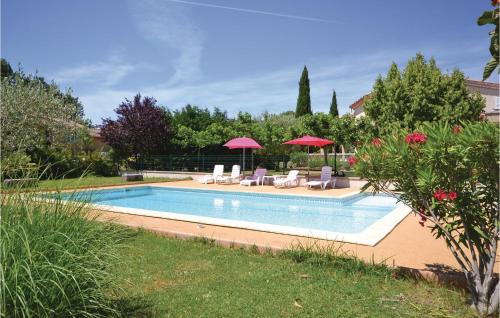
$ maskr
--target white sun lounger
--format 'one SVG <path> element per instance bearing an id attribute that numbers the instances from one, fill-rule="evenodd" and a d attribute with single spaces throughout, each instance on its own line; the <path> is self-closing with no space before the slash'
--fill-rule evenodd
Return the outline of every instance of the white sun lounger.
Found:
<path id="1" fill-rule="evenodd" d="M 215 165 L 214 168 L 213 174 L 211 175 L 206 175 L 199 179 L 198 180 L 199 183 L 207 184 L 210 183 L 214 183 L 217 178 L 218 177 L 223 176 L 224 165 Z"/>
<path id="2" fill-rule="evenodd" d="M 247 177 L 244 180 L 240 181 L 240 185 L 245 186 L 250 186 L 253 184 L 258 185 L 262 183 L 263 181 L 263 179 L 267 172 L 267 169 L 261 168 L 257 168 L 259 169 L 256 169 L 253 176 Z"/>
<path id="3" fill-rule="evenodd" d="M 293 186 L 298 186 L 299 184 L 298 176 L 299 172 L 298 170 L 290 170 L 286 178 L 282 178 L 274 180 L 274 186 L 278 188 L 289 188 Z"/>
<path id="4" fill-rule="evenodd" d="M 233 165 L 232 167 L 232 171 L 230 176 L 217 176 L 215 180 L 216 183 L 222 183 L 231 184 L 237 182 L 239 182 L 240 178 L 240 166 L 238 165 Z"/>
<path id="5" fill-rule="evenodd" d="M 310 181 L 306 183 L 308 189 L 312 189 L 314 187 L 321 187 L 321 189 L 325 189 L 329 184 L 333 188 L 335 187 L 335 183 L 336 179 L 331 177 L 332 172 L 332 168 L 328 166 L 323 166 L 321 171 L 321 175 L 320 180 L 316 180 Z"/>

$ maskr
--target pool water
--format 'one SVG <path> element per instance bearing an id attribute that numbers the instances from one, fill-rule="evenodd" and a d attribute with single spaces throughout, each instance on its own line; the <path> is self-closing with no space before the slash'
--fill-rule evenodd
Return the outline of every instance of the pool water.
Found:
<path id="1" fill-rule="evenodd" d="M 75 200 L 88 200 L 95 204 L 101 205 L 154 211 L 219 219 L 240 221 L 342 233 L 359 233 L 385 216 L 397 207 L 397 199 L 380 195 L 359 194 L 343 199 L 310 197 L 306 196 L 263 194 L 224 191 L 172 188 L 164 187 L 145 186 L 107 190 L 85 191 L 78 192 L 76 196 L 66 195 L 66 199 Z"/>

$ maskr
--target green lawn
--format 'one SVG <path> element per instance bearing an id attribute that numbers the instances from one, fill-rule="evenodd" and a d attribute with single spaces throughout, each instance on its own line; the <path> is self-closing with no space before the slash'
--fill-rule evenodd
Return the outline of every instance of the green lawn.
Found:
<path id="1" fill-rule="evenodd" d="M 43 180 L 39 182 L 36 188 L 41 190 L 64 189 L 81 188 L 85 188 L 97 186 L 107 186 L 116 185 L 135 184 L 139 183 L 160 182 L 176 181 L 180 179 L 160 178 L 145 178 L 144 181 L 127 182 L 122 180 L 121 177 L 109 177 L 89 176 L 79 178 L 73 178 L 53 180 Z"/>
<path id="2" fill-rule="evenodd" d="M 142 297 L 150 307 L 151 315 L 157 317 L 470 317 L 475 315 L 467 306 L 465 292 L 407 278 L 392 278 L 392 271 L 382 266 L 368 266 L 356 260 L 341 258 L 310 257 L 310 253 L 289 252 L 285 255 L 260 254 L 251 251 L 218 247 L 208 240 L 177 240 L 139 231 L 126 249 L 122 251 L 122 264 L 115 270 L 125 291 L 129 297 Z M 136 316 L 147 316 L 142 312 Z"/>

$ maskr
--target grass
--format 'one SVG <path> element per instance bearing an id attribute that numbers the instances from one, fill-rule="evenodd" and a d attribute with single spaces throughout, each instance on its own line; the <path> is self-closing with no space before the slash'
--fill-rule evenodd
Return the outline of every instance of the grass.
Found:
<path id="1" fill-rule="evenodd" d="M 115 269 L 123 288 L 130 297 L 144 297 L 152 306 L 152 316 L 161 317 L 454 317 L 475 316 L 466 303 L 466 296 L 463 291 L 407 278 L 393 278 L 394 273 L 384 265 L 368 265 L 352 257 L 341 256 L 334 245 L 323 250 L 305 246 L 295 246 L 291 250 L 274 255 L 270 253 L 259 254 L 256 248 L 246 250 L 217 247 L 212 239 L 200 239 L 184 241 L 167 238 L 139 230 L 135 239 L 121 253 L 122 264 Z"/>
<path id="2" fill-rule="evenodd" d="M 74 189 L 94 187 L 133 184 L 163 182 L 178 181 L 183 179 L 161 178 L 145 178 L 144 181 L 124 181 L 119 177 L 111 177 L 89 176 L 78 178 L 59 179 L 51 180 L 41 180 L 36 187 L 36 189 L 45 190 L 68 189 Z"/>
<path id="3" fill-rule="evenodd" d="M 56 199 L 53 204 L 47 204 L 32 193 L 13 192 L 3 196 L 1 201 L 0 232 L 0 317 L 115 317 L 123 316 L 121 310 L 126 302 L 118 297 L 119 287 L 114 281 L 115 277 L 111 270 L 118 259 L 118 248 L 130 233 L 114 225 L 90 220 L 85 202 L 75 202 L 63 204 L 61 200 Z M 115 301 L 121 302 L 119 307 Z"/>

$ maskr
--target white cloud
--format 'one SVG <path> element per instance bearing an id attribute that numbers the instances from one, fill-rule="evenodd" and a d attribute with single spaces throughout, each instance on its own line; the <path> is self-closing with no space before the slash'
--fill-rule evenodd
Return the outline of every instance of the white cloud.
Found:
<path id="1" fill-rule="evenodd" d="M 143 37 L 156 44 L 178 51 L 178 57 L 174 59 L 173 63 L 174 73 L 168 80 L 168 84 L 173 84 L 192 81 L 201 77 L 201 60 L 203 48 L 204 37 L 202 33 L 188 16 L 184 8 L 158 0 L 145 0 L 143 1 L 131 1 L 130 4 L 133 18 L 138 30 Z"/>
<path id="2" fill-rule="evenodd" d="M 131 65 L 123 62 L 121 57 L 116 54 L 112 54 L 106 61 L 96 62 L 88 64 L 83 64 L 62 69 L 51 76 L 57 84 L 97 84 L 108 87 L 116 85 L 131 72 L 136 71 L 136 66 Z"/>
<path id="3" fill-rule="evenodd" d="M 164 105 L 172 109 L 180 108 L 188 103 L 205 107 L 221 107 L 233 115 L 239 111 L 247 111 L 253 114 L 259 114 L 266 110 L 274 113 L 289 110 L 294 110 L 298 91 L 298 81 L 304 65 L 292 65 L 283 69 L 279 69 L 268 73 L 258 73 L 220 81 L 198 83 L 172 86 L 170 82 L 139 89 L 143 96 L 152 96 L 156 98 L 160 105 Z M 307 63 L 311 85 L 311 95 L 313 111 L 328 111 L 331 99 L 332 89 L 336 90 L 341 114 L 349 111 L 348 106 L 360 97 L 370 91 L 378 74 L 385 74 L 394 60 L 402 69 L 407 60 L 415 56 L 415 51 L 411 49 L 389 50 L 346 55 L 333 58 L 316 58 Z M 88 115 L 96 123 L 100 123 L 100 118 L 114 115 L 112 111 L 125 97 L 131 98 L 137 91 L 121 91 L 109 89 L 103 89 L 92 94 L 81 96 Z M 447 50 L 429 49 L 424 52 L 426 57 L 430 58 L 431 54 L 435 56 L 439 66 L 445 69 L 450 69 L 456 66 L 466 70 L 476 70 L 481 63 L 475 62 L 463 62 L 466 55 L 470 61 L 477 53 L 462 50 L 463 55 L 456 55 L 455 50 Z M 475 73 L 465 72 L 467 76 L 477 77 Z"/>

